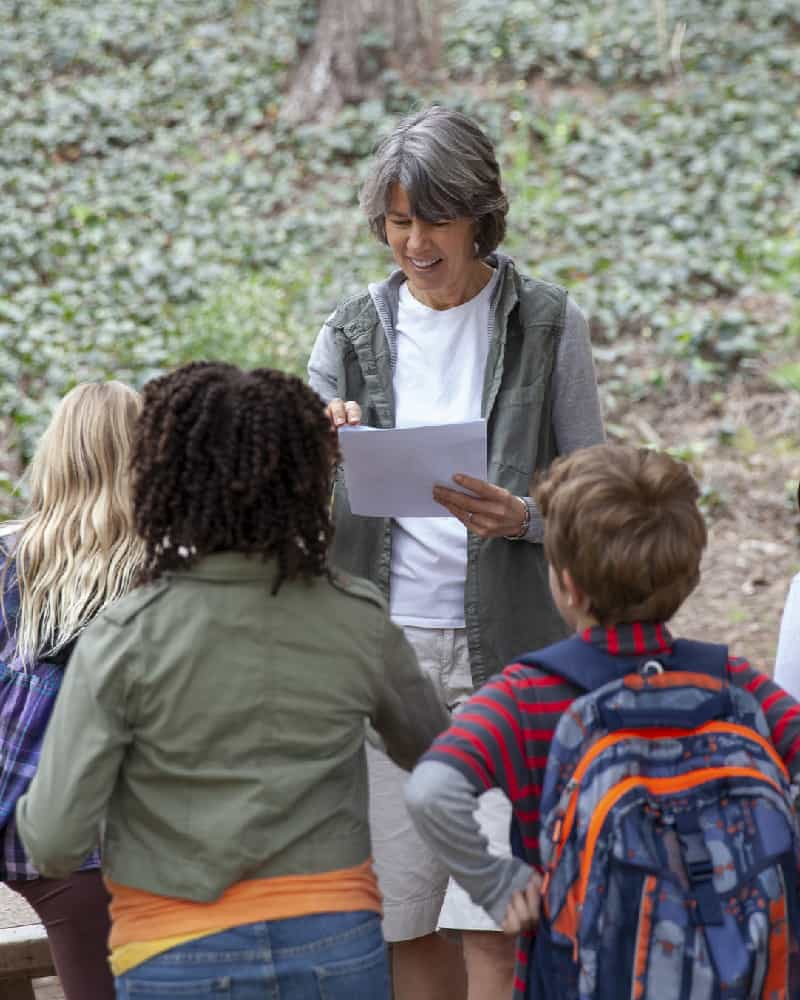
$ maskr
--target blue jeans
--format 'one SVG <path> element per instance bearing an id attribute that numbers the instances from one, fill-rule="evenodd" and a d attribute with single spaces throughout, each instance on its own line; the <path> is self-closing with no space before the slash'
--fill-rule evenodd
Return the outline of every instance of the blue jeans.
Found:
<path id="1" fill-rule="evenodd" d="M 182 944 L 149 960 L 116 978 L 117 1000 L 171 1000 L 175 998 L 221 1000 L 390 1000 L 390 985 L 387 955 L 379 915 L 366 911 L 342 913 L 325 913 L 296 918 L 248 924 Z"/>

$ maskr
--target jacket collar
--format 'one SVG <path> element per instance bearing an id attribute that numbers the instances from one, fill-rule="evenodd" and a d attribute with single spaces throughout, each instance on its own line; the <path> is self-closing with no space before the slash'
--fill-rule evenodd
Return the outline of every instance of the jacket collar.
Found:
<path id="1" fill-rule="evenodd" d="M 369 284 L 368 290 L 389 345 L 392 371 L 396 363 L 396 336 L 395 331 L 398 313 L 400 288 L 407 279 L 405 273 L 397 268 L 383 281 Z M 516 289 L 511 281 L 512 292 L 509 292 L 507 279 L 513 274 L 513 263 L 511 258 L 498 250 L 487 256 L 486 261 L 499 272 L 498 278 L 493 295 L 492 306 L 496 307 L 497 303 L 502 301 L 507 316 L 516 301 Z"/>
<path id="2" fill-rule="evenodd" d="M 269 558 L 265 560 L 258 556 L 251 556 L 235 551 L 223 551 L 204 556 L 195 563 L 185 569 L 168 571 L 164 576 L 170 578 L 188 578 L 216 582 L 231 582 L 257 580 L 273 581 L 277 567 L 276 558 Z"/>
<path id="3" fill-rule="evenodd" d="M 400 286 L 407 280 L 405 273 L 399 269 L 395 269 L 384 281 L 369 283 L 368 290 L 379 315 L 385 313 L 391 318 L 393 326 L 396 320 Z M 499 271 L 500 275 L 495 292 L 495 296 L 499 295 L 508 269 L 513 263 L 512 259 L 500 251 L 496 251 L 486 257 L 486 262 Z"/>

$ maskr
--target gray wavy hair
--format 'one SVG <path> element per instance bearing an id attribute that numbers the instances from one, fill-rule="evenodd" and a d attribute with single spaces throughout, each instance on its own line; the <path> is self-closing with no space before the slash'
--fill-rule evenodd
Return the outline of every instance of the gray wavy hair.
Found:
<path id="1" fill-rule="evenodd" d="M 385 221 L 394 184 L 399 184 L 406 190 L 412 213 L 419 218 L 432 222 L 455 218 L 472 218 L 476 224 L 476 254 L 483 257 L 495 250 L 504 237 L 508 202 L 501 185 L 500 170 L 491 141 L 474 121 L 462 113 L 436 105 L 401 120 L 392 132 L 378 144 L 373 162 L 361 192 L 360 201 L 374 235 L 383 243 L 387 243 Z"/>

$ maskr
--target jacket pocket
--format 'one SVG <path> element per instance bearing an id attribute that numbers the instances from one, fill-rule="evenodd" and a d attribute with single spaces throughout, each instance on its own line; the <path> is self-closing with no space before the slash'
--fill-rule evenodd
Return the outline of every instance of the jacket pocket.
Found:
<path id="1" fill-rule="evenodd" d="M 545 381 L 540 378 L 533 383 L 501 389 L 496 398 L 492 413 L 490 435 L 491 441 L 490 464 L 511 468 L 522 475 L 527 483 L 536 465 L 537 451 L 545 388 Z"/>

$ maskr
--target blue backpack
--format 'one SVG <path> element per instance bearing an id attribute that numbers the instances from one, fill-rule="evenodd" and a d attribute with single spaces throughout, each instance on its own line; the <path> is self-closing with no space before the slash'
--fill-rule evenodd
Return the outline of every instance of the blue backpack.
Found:
<path id="1" fill-rule="evenodd" d="M 548 758 L 541 802 L 541 851 L 545 872 L 542 921 L 537 935 L 526 995 L 541 1000 L 791 1000 L 800 997 L 799 896 L 800 832 L 795 811 L 796 789 L 773 745 L 762 709 L 749 692 L 728 684 L 726 647 L 677 640 L 669 655 L 617 658 L 576 640 L 566 640 L 521 659 L 586 690 L 560 718 Z"/>

